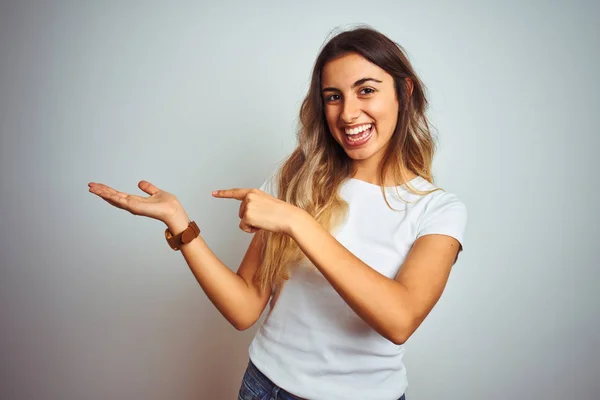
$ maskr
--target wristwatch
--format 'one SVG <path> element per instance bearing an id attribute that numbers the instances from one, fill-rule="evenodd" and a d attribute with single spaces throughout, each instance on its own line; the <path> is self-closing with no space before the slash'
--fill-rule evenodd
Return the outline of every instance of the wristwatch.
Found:
<path id="1" fill-rule="evenodd" d="M 182 245 L 190 242 L 200 234 L 200 229 L 194 221 L 191 221 L 186 229 L 177 235 L 173 235 L 167 228 L 165 231 L 165 237 L 170 247 L 174 250 L 179 250 Z"/>

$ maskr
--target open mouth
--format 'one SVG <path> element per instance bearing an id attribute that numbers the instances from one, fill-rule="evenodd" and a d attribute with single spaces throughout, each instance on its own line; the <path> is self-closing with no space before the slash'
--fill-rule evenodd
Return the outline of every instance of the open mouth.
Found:
<path id="1" fill-rule="evenodd" d="M 348 145 L 353 147 L 363 145 L 371 138 L 373 130 L 373 124 L 369 123 L 352 128 L 345 128 L 345 141 Z"/>

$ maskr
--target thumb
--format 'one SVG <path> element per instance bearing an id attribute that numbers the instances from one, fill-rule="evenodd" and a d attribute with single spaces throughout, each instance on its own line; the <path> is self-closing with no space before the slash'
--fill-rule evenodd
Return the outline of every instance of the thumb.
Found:
<path id="1" fill-rule="evenodd" d="M 138 183 L 138 187 L 143 191 L 148 194 L 152 195 L 156 194 L 159 190 L 159 189 L 149 182 L 143 180 Z"/>

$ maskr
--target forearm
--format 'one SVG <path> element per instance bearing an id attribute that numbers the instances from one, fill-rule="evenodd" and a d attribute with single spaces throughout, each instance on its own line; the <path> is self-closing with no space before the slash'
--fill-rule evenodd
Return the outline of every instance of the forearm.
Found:
<path id="1" fill-rule="evenodd" d="M 394 343 L 403 343 L 410 334 L 409 330 L 413 323 L 411 316 L 409 294 L 406 288 L 398 282 L 383 275 L 371 268 L 351 253 L 328 232 L 324 229 L 309 214 L 303 213 L 298 215 L 290 229 L 290 235 L 296 242 L 304 253 L 319 270 L 337 292 L 356 313 L 360 317 L 376 331 Z"/>
<path id="2" fill-rule="evenodd" d="M 254 323 L 260 316 L 261 307 L 259 303 L 259 296 L 255 288 L 248 285 L 243 278 L 231 270 L 213 253 L 204 240 L 200 235 L 189 243 L 181 246 L 180 250 L 183 256 L 196 279 L 209 299 L 226 319 L 238 330 L 246 329 Z M 187 227 L 190 220 L 184 211 L 165 223 L 170 232 L 176 234 L 182 231 Z"/>

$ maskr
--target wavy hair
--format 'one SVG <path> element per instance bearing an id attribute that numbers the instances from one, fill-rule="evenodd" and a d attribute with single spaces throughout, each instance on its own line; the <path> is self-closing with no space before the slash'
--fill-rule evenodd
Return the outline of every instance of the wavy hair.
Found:
<path id="1" fill-rule="evenodd" d="M 301 105 L 297 135 L 298 146 L 285 161 L 272 180 L 278 189 L 278 198 L 306 211 L 320 223 L 322 227 L 330 231 L 340 223 L 347 212 L 348 205 L 340 196 L 337 189 L 353 175 L 352 161 L 330 133 L 325 117 L 321 83 L 323 68 L 329 61 L 350 53 L 358 54 L 384 70 L 393 77 L 399 106 L 397 124 L 379 167 L 379 182 L 384 182 L 388 173 L 392 174 L 396 182 L 408 182 L 409 171 L 433 183 L 432 166 L 435 144 L 425 113 L 428 105 L 423 84 L 417 76 L 402 47 L 381 33 L 369 27 L 361 27 L 335 34 L 322 48 L 314 64 L 309 90 Z M 284 234 L 261 230 L 257 234 L 261 236 L 263 249 L 261 264 L 255 275 L 256 282 L 261 290 L 271 290 L 288 278 L 288 266 L 302 259 L 304 255 L 293 239 Z M 407 189 L 416 194 L 430 193 L 419 191 L 407 183 Z M 386 203 L 390 207 L 383 185 L 382 190 Z"/>

